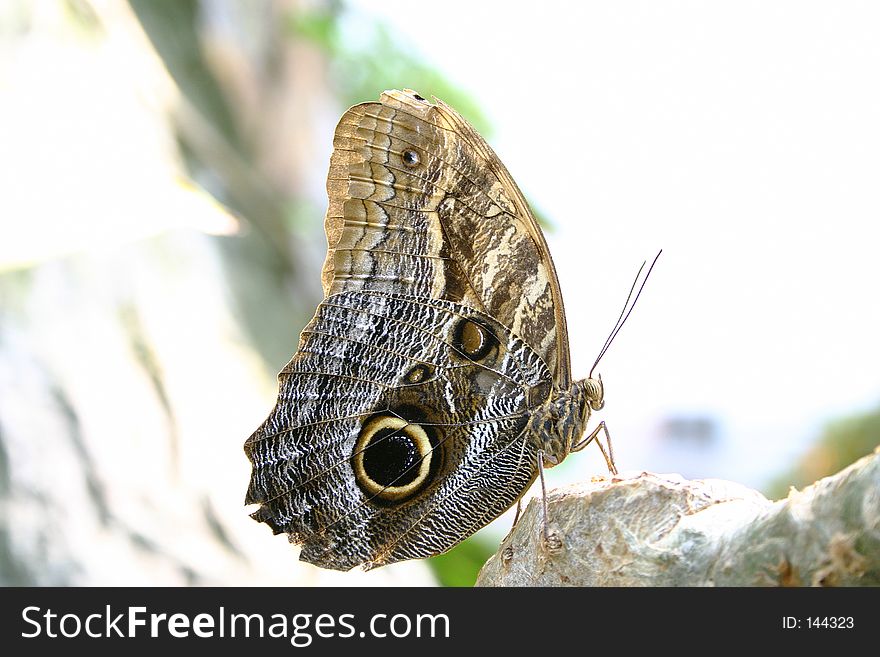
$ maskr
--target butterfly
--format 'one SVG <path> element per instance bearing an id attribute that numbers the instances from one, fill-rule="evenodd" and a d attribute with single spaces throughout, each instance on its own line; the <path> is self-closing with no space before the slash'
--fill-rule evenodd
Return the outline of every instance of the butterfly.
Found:
<path id="1" fill-rule="evenodd" d="M 322 273 L 324 299 L 301 335 L 297 351 L 279 375 L 279 395 L 273 411 L 244 444 L 253 468 L 245 504 L 259 504 L 252 517 L 301 546 L 300 559 L 331 569 L 371 568 L 403 560 L 427 557 L 446 551 L 517 503 L 542 471 L 593 441 L 605 425 L 582 437 L 592 412 L 604 407 L 602 378 L 572 379 L 566 321 L 559 283 L 543 233 L 508 170 L 469 123 L 442 101 L 430 102 L 411 90 L 384 92 L 378 101 L 356 105 L 343 114 L 335 132 L 327 185 L 329 205 L 325 221 L 328 250 Z M 602 450 L 612 471 L 614 456 Z"/>

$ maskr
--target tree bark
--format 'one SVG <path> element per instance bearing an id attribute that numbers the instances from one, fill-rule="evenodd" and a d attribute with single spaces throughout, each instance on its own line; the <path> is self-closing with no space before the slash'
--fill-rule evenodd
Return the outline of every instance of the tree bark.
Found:
<path id="1" fill-rule="evenodd" d="M 544 538 L 541 498 L 533 499 L 518 523 L 480 572 L 476 586 L 880 586 L 880 448 L 847 468 L 800 491 L 792 489 L 785 500 L 771 501 L 740 484 L 718 480 L 686 480 L 678 476 L 642 472 L 557 489 L 548 493 L 548 541 Z"/>

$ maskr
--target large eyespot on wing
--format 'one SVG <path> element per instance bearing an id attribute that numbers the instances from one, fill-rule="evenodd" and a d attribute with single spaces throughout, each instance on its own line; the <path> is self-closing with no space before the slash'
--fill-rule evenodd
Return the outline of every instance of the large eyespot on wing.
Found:
<path id="1" fill-rule="evenodd" d="M 329 246 L 322 277 L 325 295 L 357 289 L 373 290 L 454 301 L 485 312 L 507 326 L 545 360 L 558 386 L 567 389 L 570 379 L 568 340 L 560 288 L 544 237 L 515 182 L 489 146 L 464 119 L 444 103 L 431 104 L 413 92 L 386 91 L 377 103 L 359 104 L 346 112 L 337 126 L 327 188 L 330 201 L 325 222 Z"/>
<path id="2" fill-rule="evenodd" d="M 377 504 L 397 504 L 409 499 L 430 484 L 442 461 L 442 450 L 438 437 L 429 435 L 429 428 L 406 419 L 397 412 L 385 412 L 364 422 L 352 454 L 352 464 L 355 480 L 369 499 Z"/>
<path id="3" fill-rule="evenodd" d="M 528 390 L 551 379 L 540 357 L 500 325 L 477 311 L 448 302 L 359 291 L 333 295 L 324 301 L 303 334 L 300 349 L 282 373 L 279 403 L 245 447 L 254 467 L 247 502 L 261 504 L 253 516 L 302 546 L 300 558 L 324 567 L 346 570 L 360 564 L 375 565 L 435 554 L 451 547 L 511 506 L 536 476 L 534 446 L 520 437 L 528 415 Z M 478 339 L 462 322 L 472 322 L 486 333 Z"/>

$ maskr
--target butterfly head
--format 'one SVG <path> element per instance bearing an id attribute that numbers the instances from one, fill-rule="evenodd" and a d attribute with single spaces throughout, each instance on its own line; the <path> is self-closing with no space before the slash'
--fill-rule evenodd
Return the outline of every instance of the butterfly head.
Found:
<path id="1" fill-rule="evenodd" d="M 600 411 L 604 406 L 604 388 L 600 374 L 596 378 L 590 377 L 582 381 L 587 402 L 592 411 Z"/>

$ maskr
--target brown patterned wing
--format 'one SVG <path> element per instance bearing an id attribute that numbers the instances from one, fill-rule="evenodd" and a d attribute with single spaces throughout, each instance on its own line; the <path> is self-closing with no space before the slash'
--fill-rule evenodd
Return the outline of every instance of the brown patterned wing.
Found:
<path id="1" fill-rule="evenodd" d="M 275 409 L 244 446 L 254 468 L 245 502 L 261 505 L 252 516 L 303 547 L 299 558 L 325 568 L 347 570 L 362 563 L 371 568 L 406 559 L 427 557 L 447 550 L 507 510 L 523 493 L 536 477 L 536 444 L 524 434 L 535 400 L 545 398 L 552 383 L 545 364 L 526 344 L 488 316 L 455 303 L 360 290 L 335 294 L 324 300 L 302 335 L 299 349 L 280 375 L 281 389 Z"/>
<path id="2" fill-rule="evenodd" d="M 454 301 L 481 310 L 511 329 L 544 359 L 558 388 L 567 389 L 570 384 L 570 365 L 565 315 L 558 281 L 544 237 L 515 182 L 489 146 L 463 118 L 444 103 L 431 104 L 413 92 L 386 91 L 377 103 L 360 104 L 347 111 L 337 127 L 328 181 L 329 207 L 325 223 L 329 249 L 322 276 L 325 296 L 344 291 L 367 289 Z"/>
<path id="3" fill-rule="evenodd" d="M 269 417 L 244 444 L 253 469 L 246 502 L 261 505 L 253 516 L 302 546 L 301 558 L 321 566 L 345 570 L 359 564 L 374 566 L 443 552 L 502 513 L 524 493 L 537 474 L 537 444 L 527 429 L 536 409 L 570 383 L 567 335 L 557 280 L 543 237 L 519 190 L 490 148 L 460 116 L 443 104 L 433 105 L 412 92 L 391 91 L 377 102 L 355 106 L 345 113 L 336 130 L 328 184 L 330 203 L 326 219 L 328 254 L 322 277 L 326 297 L 300 338 L 298 351 L 281 373 L 278 402 Z"/>

